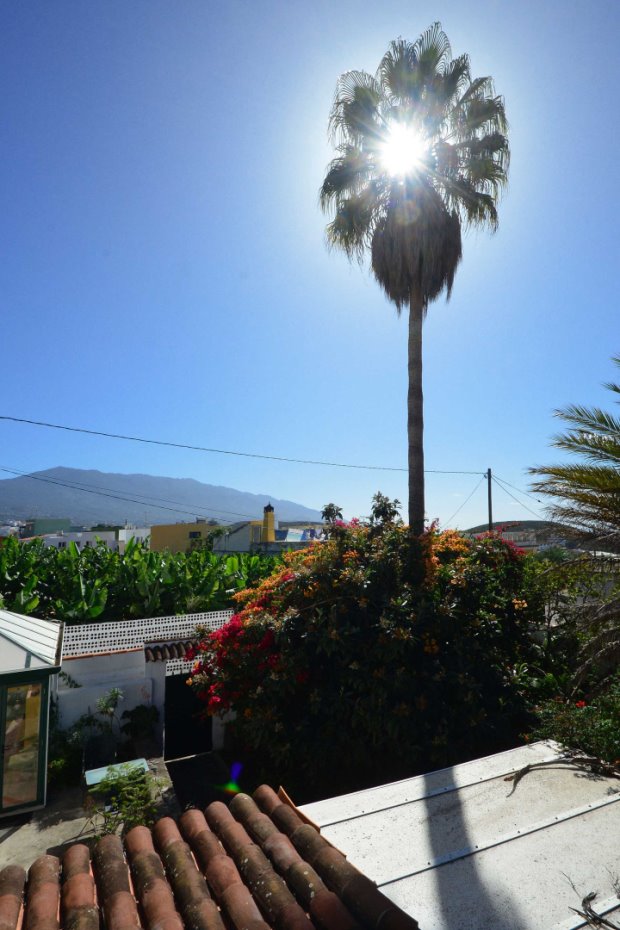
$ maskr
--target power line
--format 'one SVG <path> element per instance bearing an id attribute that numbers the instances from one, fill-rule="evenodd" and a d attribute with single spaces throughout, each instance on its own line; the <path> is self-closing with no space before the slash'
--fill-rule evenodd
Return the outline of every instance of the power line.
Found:
<path id="1" fill-rule="evenodd" d="M 469 501 L 474 495 L 482 483 L 487 477 L 484 473 L 475 486 L 473 490 L 452 515 L 448 520 L 443 523 L 444 527 L 448 526 L 452 521 L 456 517 L 460 511 Z"/>
<path id="2" fill-rule="evenodd" d="M 535 512 L 521 501 L 520 501 L 505 487 L 503 485 L 500 479 L 498 479 L 494 474 L 493 480 L 508 496 L 512 498 L 517 504 L 525 509 L 539 520 L 544 520 L 545 518 L 540 514 Z"/>
<path id="3" fill-rule="evenodd" d="M 504 485 L 506 485 L 521 494 L 541 504 L 544 504 L 544 501 L 536 497 L 530 493 L 522 490 L 513 485 L 509 482 L 502 478 L 500 479 Z"/>
<path id="4" fill-rule="evenodd" d="M 75 427 L 21 418 L 5 415 L 0 415 L 1 420 L 66 431 L 71 432 L 140 443 L 217 454 L 309 465 L 379 471 L 407 472 L 408 468 L 389 466 L 365 465 L 358 464 L 296 458 L 220 449 L 195 445 L 107 432 L 80 427 Z M 438 474 L 480 475 L 480 471 L 470 471 L 425 469 L 425 473 Z"/>
<path id="5" fill-rule="evenodd" d="M 129 497 L 122 497 L 116 494 L 108 493 L 74 485 L 48 478 L 37 476 L 6 467 L 0 466 L 0 471 L 28 478 L 33 480 L 56 485 L 67 488 L 118 500 L 123 502 L 140 504 L 142 506 L 148 506 L 176 513 L 183 513 L 195 517 L 197 511 L 191 511 L 178 508 L 169 507 L 162 504 L 149 503 L 148 501 Z M 222 522 L 227 523 L 234 523 L 234 521 L 224 519 Z M 204 512 L 208 512 L 210 508 L 200 508 Z"/>

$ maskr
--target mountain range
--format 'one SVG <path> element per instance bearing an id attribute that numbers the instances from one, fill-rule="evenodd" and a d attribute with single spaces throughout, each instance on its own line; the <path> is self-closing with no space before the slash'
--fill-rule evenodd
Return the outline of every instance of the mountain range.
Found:
<path id="1" fill-rule="evenodd" d="M 205 518 L 223 523 L 262 518 L 263 508 L 270 501 L 274 508 L 276 519 L 314 521 L 322 519 L 320 512 L 298 503 L 263 494 L 250 493 L 223 486 L 210 485 L 193 479 L 164 477 L 141 474 L 120 474 L 63 467 L 56 467 L 22 476 L 0 480 L 0 521 L 29 519 L 34 517 L 69 518 L 74 524 L 87 526 L 95 524 L 125 524 L 148 525 Z"/>

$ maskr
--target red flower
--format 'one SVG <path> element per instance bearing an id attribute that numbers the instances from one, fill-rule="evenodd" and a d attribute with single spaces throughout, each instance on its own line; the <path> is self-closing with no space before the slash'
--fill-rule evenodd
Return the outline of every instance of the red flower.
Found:
<path id="1" fill-rule="evenodd" d="M 579 700 L 581 701 L 577 701 L 575 704 L 576 707 L 581 709 L 587 706 L 586 702 L 583 700 Z"/>

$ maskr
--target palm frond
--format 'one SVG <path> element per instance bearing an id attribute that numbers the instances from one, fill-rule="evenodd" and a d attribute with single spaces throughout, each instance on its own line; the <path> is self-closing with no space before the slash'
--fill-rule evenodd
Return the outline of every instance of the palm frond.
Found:
<path id="1" fill-rule="evenodd" d="M 456 111 L 463 108 L 473 99 L 483 99 L 495 96 L 494 84 L 491 77 L 486 76 L 473 79 L 467 88 L 466 88 L 455 106 Z"/>
<path id="2" fill-rule="evenodd" d="M 469 159 L 463 171 L 469 183 L 479 192 L 491 193 L 496 200 L 507 180 L 505 170 L 494 158 L 487 156 L 481 156 Z"/>
<path id="3" fill-rule="evenodd" d="M 552 445 L 578 458 L 565 464 L 537 467 L 529 470 L 535 478 L 534 490 L 547 496 L 551 502 L 548 510 L 557 518 L 587 533 L 602 534 L 615 545 L 620 541 L 620 419 L 597 407 L 590 408 L 579 405 L 571 405 L 555 413 L 572 428 L 554 437 Z"/>
<path id="4" fill-rule="evenodd" d="M 481 131 L 487 134 L 494 132 L 506 134 L 508 127 L 505 111 L 505 105 L 502 97 L 482 97 L 474 96 L 463 107 L 459 107 L 452 122 L 452 128 L 459 140 L 466 140 Z"/>
<path id="5" fill-rule="evenodd" d="M 454 179 L 437 177 L 436 182 L 442 189 L 443 195 L 448 207 L 458 215 L 466 226 L 489 226 L 492 231 L 496 231 L 498 224 L 498 218 L 495 195 L 479 190 L 469 179 L 461 174 Z"/>
<path id="6" fill-rule="evenodd" d="M 391 42 L 379 65 L 376 75 L 376 81 L 380 85 L 387 100 L 399 102 L 406 100 L 414 101 L 418 99 L 421 86 L 421 78 L 417 66 L 417 56 L 414 46 L 401 38 Z"/>
<path id="7" fill-rule="evenodd" d="M 467 88 L 471 85 L 471 72 L 469 55 L 463 54 L 452 60 L 447 66 L 443 78 L 443 88 L 441 88 L 441 93 L 446 101 L 452 101 L 463 90 Z"/>
<path id="8" fill-rule="evenodd" d="M 342 153 L 329 164 L 319 195 L 321 208 L 326 212 L 335 204 L 337 209 L 338 203 L 345 197 L 359 193 L 363 185 L 371 178 L 372 164 L 369 165 L 368 158 L 360 149 L 353 146 L 341 146 Z"/>
<path id="9" fill-rule="evenodd" d="M 336 144 L 359 144 L 370 138 L 377 138 L 381 133 L 383 127 L 378 114 L 378 109 L 382 99 L 381 90 L 373 76 L 363 71 L 350 71 L 342 74 L 338 81 L 333 104 L 328 123 L 328 136 Z"/>
<path id="10" fill-rule="evenodd" d="M 493 156 L 497 157 L 499 155 L 509 157 L 509 145 L 506 136 L 499 132 L 491 132 L 480 137 L 473 136 L 453 144 L 453 148 L 458 151 L 461 157 L 466 160 L 471 157 L 488 156 Z"/>
<path id="11" fill-rule="evenodd" d="M 553 446 L 567 452 L 578 454 L 593 463 L 610 463 L 616 468 L 620 468 L 620 442 L 612 437 L 598 435 L 581 431 L 574 431 L 555 436 L 552 441 Z"/>
<path id="12" fill-rule="evenodd" d="M 421 71 L 425 74 L 430 75 L 436 72 L 443 74 L 451 59 L 451 48 L 450 43 L 439 22 L 434 22 L 414 43 L 415 54 Z"/>
<path id="13" fill-rule="evenodd" d="M 620 437 L 620 418 L 614 416 L 597 407 L 589 408 L 579 405 L 570 405 L 563 409 L 555 411 L 555 416 L 581 429 L 586 433 L 600 433 Z"/>
<path id="14" fill-rule="evenodd" d="M 343 250 L 349 259 L 355 259 L 362 260 L 365 250 L 369 246 L 375 226 L 380 194 L 373 185 L 369 185 L 360 192 L 352 195 L 341 202 L 333 220 L 326 228 L 327 243 L 330 248 L 339 248 Z"/>

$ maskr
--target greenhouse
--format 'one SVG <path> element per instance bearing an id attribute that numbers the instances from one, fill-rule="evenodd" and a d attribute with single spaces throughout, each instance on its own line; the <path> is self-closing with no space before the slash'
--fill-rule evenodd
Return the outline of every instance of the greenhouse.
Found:
<path id="1" fill-rule="evenodd" d="M 0 816 L 32 809 L 45 805 L 46 787 L 46 775 L 49 723 L 50 678 L 60 671 L 63 624 L 21 615 L 0 608 Z"/>

